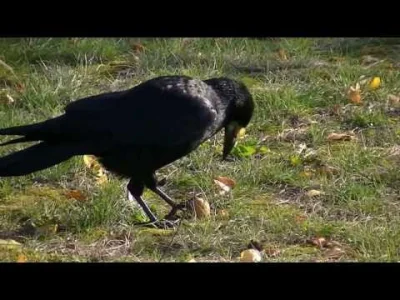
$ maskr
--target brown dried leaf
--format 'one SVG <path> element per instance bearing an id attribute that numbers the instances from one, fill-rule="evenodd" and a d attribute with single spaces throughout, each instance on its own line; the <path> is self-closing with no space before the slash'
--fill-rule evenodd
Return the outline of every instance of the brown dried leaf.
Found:
<path id="1" fill-rule="evenodd" d="M 227 186 L 228 186 L 233 189 L 235 187 L 236 183 L 233 179 L 227 177 L 219 176 L 214 179 L 226 185 Z"/>
<path id="2" fill-rule="evenodd" d="M 220 176 L 214 179 L 214 183 L 220 188 L 220 190 L 219 194 L 222 196 L 228 193 L 235 187 L 236 183 L 235 181 L 227 177 L 224 177 Z"/>
<path id="3" fill-rule="evenodd" d="M 268 249 L 264 249 L 264 253 L 269 257 L 276 257 L 280 255 L 281 253 L 282 252 L 278 249 L 272 248 L 266 248 Z"/>
<path id="4" fill-rule="evenodd" d="M 19 254 L 17 258 L 16 262 L 20 263 L 24 263 L 28 261 L 27 257 L 23 254 Z"/>
<path id="5" fill-rule="evenodd" d="M 77 190 L 69 190 L 64 193 L 67 198 L 70 199 L 75 199 L 80 201 L 84 201 L 88 199 L 87 198 L 81 191 Z"/>
<path id="6" fill-rule="evenodd" d="M 349 90 L 348 91 L 348 98 L 352 103 L 357 104 L 362 104 L 362 98 L 360 92 L 360 87 L 359 83 L 357 83 L 355 88 L 351 86 Z"/>
<path id="7" fill-rule="evenodd" d="M 354 139 L 354 134 L 344 133 L 332 133 L 328 135 L 327 140 L 330 141 L 349 141 Z"/>
<path id="8" fill-rule="evenodd" d="M 327 240 L 323 237 L 318 237 L 314 238 L 311 238 L 313 239 L 306 241 L 309 243 L 313 245 L 317 246 L 322 249 L 323 248 L 327 245 Z"/>
<path id="9" fill-rule="evenodd" d="M 210 206 L 208 202 L 202 198 L 198 197 L 194 197 L 196 198 L 192 201 L 193 212 L 194 211 L 196 218 L 200 219 L 209 217 L 210 215 Z"/>

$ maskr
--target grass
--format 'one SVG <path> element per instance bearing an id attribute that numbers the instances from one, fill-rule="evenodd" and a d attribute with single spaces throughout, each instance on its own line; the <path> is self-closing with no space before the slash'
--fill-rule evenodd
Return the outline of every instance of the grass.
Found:
<path id="1" fill-rule="evenodd" d="M 202 78 L 225 75 L 244 81 L 250 88 L 257 105 L 253 121 L 234 151 L 239 157 L 233 162 L 220 162 L 221 134 L 204 144 L 190 155 L 159 171 L 158 176 L 167 178 L 164 189 L 176 199 L 183 201 L 198 193 L 211 204 L 212 214 L 209 219 L 185 219 L 175 232 L 136 227 L 133 223 L 144 219 L 142 214 L 126 200 L 126 182 L 109 174 L 109 182 L 101 184 L 84 164 L 82 157 L 76 157 L 55 167 L 23 177 L 0 179 L 0 240 L 16 240 L 19 244 L 0 245 L 0 261 L 176 261 L 236 261 L 251 240 L 260 242 L 265 248 L 263 261 L 399 261 L 400 225 L 399 190 L 400 134 L 400 106 L 388 103 L 388 94 L 399 95 L 399 39 L 212 39 L 0 39 L 0 128 L 39 121 L 62 113 L 64 106 L 75 99 L 103 92 L 125 89 L 155 76 L 170 74 L 184 74 Z M 350 102 L 346 94 L 349 86 L 378 75 L 383 83 L 374 91 L 362 85 L 362 104 L 356 105 Z M 221 195 L 213 180 L 218 175 L 234 179 L 238 183 L 228 195 Z M 168 211 L 163 202 L 147 190 L 145 197 L 155 212 L 161 216 Z M 346 141 L 327 141 L 328 134 L 333 133 L 353 133 L 354 138 Z M 1 156 L 23 146 L 0 147 Z M 323 238 L 340 246 L 314 245 Z M 321 191 L 320 195 L 310 196 L 309 190 Z M 246 149 L 254 149 L 241 157 Z"/>

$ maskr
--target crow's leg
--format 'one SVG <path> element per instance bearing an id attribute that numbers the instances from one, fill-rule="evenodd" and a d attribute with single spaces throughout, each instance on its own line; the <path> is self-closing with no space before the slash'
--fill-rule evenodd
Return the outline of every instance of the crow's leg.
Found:
<path id="1" fill-rule="evenodd" d="M 161 198 L 166 202 L 172 207 L 171 211 L 168 213 L 164 219 L 168 220 L 174 217 L 177 211 L 181 209 L 181 210 L 185 208 L 185 204 L 176 204 L 175 201 L 157 186 L 157 180 L 155 174 L 153 173 L 148 179 L 145 183 L 146 187 L 147 187 Z"/>
<path id="2" fill-rule="evenodd" d="M 147 216 L 150 220 L 150 222 L 155 222 L 158 220 L 157 219 L 143 199 L 142 196 L 144 189 L 144 184 L 140 184 L 136 183 L 132 180 L 130 180 L 127 186 L 128 192 L 134 197 L 137 202 L 141 207 Z"/>
<path id="3" fill-rule="evenodd" d="M 148 206 L 143 199 L 142 196 L 144 189 L 144 184 L 138 184 L 131 179 L 129 183 L 128 184 L 127 188 L 130 194 L 134 197 L 145 213 L 150 220 L 150 222 L 139 223 L 136 225 L 151 225 L 158 228 L 165 228 L 163 229 L 174 227 L 176 224 L 176 222 L 165 220 L 159 221 L 154 214 L 153 214 Z"/>

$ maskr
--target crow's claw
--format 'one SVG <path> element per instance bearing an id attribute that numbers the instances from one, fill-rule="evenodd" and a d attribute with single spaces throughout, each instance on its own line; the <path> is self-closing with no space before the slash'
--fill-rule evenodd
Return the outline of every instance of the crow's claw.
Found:
<path id="1" fill-rule="evenodd" d="M 162 219 L 164 220 L 159 220 L 152 222 L 139 223 L 135 225 L 142 225 L 148 227 L 156 228 L 161 229 L 172 229 L 176 228 L 177 225 L 179 225 L 180 219 L 174 220 L 170 220 Z"/>

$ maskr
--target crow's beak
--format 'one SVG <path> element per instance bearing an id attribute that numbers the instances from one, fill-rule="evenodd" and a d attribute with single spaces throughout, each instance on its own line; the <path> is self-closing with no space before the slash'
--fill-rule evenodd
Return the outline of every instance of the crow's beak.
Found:
<path id="1" fill-rule="evenodd" d="M 225 127 L 224 145 L 223 152 L 223 160 L 225 160 L 235 145 L 237 137 L 238 134 L 241 129 L 241 128 L 237 123 L 233 122 L 232 122 Z"/>

